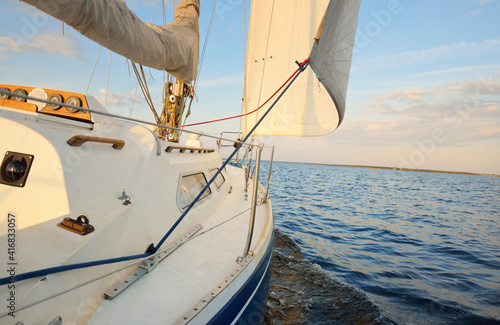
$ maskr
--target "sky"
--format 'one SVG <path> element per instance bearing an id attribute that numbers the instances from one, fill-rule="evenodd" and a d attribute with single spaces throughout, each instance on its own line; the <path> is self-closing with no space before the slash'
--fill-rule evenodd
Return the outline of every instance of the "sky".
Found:
<path id="1" fill-rule="evenodd" d="M 378 166 L 500 174 L 500 0 L 362 0 L 350 75 L 345 118 L 339 129 L 329 135 L 309 138 L 265 137 L 266 144 L 276 145 L 275 160 L 285 161 Z M 138 91 L 134 100 L 137 82 L 126 59 L 98 46 L 60 22 L 17 0 L 2 0 L 0 16 L 0 83 L 35 86 L 84 93 L 94 96 L 113 113 L 153 121 L 152 114 Z M 193 123 L 234 115 L 240 112 L 244 73 L 243 0 L 218 0 L 197 87 L 197 93 L 188 122 Z M 127 4 L 143 21 L 152 22 L 155 0 L 126 0 Z M 157 106 L 161 105 L 161 91 L 165 77 L 163 72 L 149 69 L 148 83 Z M 202 11 L 200 19 L 201 51 L 205 40 L 214 1 L 202 0 Z M 235 120 L 196 128 L 206 133 L 218 134 L 222 131 L 237 131 L 240 123 Z M 167 0 L 167 21 L 173 18 L 173 0 Z M 162 24 L 162 9 L 157 9 L 154 23 Z M 214 140 L 205 140 L 206 147 L 215 146 Z M 250 11 L 247 2 L 246 15 Z"/>

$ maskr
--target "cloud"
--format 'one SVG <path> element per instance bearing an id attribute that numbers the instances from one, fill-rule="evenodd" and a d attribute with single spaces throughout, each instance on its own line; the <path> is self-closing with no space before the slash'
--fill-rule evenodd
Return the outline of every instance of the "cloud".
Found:
<path id="1" fill-rule="evenodd" d="M 118 92 L 108 92 L 104 89 L 100 89 L 98 92 L 98 96 L 97 98 L 101 103 L 104 107 L 104 101 L 106 100 L 108 105 L 111 104 L 116 107 L 123 106 L 130 107 L 135 100 L 136 105 L 138 103 L 143 103 L 144 99 L 139 90 L 134 101 L 135 90 L 130 90 Z M 107 99 L 106 97 L 107 94 Z"/>
<path id="2" fill-rule="evenodd" d="M 460 72 L 476 71 L 485 70 L 491 71 L 496 70 L 500 70 L 500 65 L 484 65 L 482 66 L 472 66 L 462 67 L 450 69 L 431 71 L 422 73 L 414 74 L 413 73 L 412 77 L 417 77 L 433 75 L 446 74 Z"/>
<path id="3" fill-rule="evenodd" d="M 411 146 L 418 142 L 430 139 L 438 132 L 439 136 L 443 141 L 435 145 L 451 147 L 469 147 L 490 142 L 500 146 L 500 73 L 475 80 L 466 80 L 450 83 L 445 83 L 423 88 L 394 91 L 374 97 L 363 105 L 367 108 L 365 118 L 351 119 L 348 115 L 337 133 L 336 140 L 343 144 L 357 145 L 361 143 L 374 146 L 395 145 Z"/>
<path id="4" fill-rule="evenodd" d="M 336 140 L 344 144 L 353 142 L 358 143 L 363 143 L 366 145 L 382 145 L 389 144 L 393 145 L 398 144 L 412 142 L 416 135 L 421 133 L 422 127 L 419 119 L 411 117 L 398 117 L 390 120 L 383 120 L 372 118 L 351 120 L 346 119 L 338 131 L 336 131 Z"/>
<path id="5" fill-rule="evenodd" d="M 435 117 L 437 113 L 433 110 L 427 109 L 429 99 L 436 96 L 436 90 L 424 89 L 412 89 L 414 90 L 395 91 L 379 96 L 373 98 L 367 105 L 371 108 L 371 112 L 375 112 L 378 114 L 387 114 L 405 116 L 420 116 L 425 115 L 430 117 L 433 116 Z"/>
<path id="6" fill-rule="evenodd" d="M 441 92 L 441 96 L 446 97 L 460 98 L 475 97 L 483 101 L 489 98 L 498 98 L 500 95 L 500 74 L 490 74 L 478 80 L 468 80 L 438 85 L 434 87 L 437 91 Z"/>
<path id="7" fill-rule="evenodd" d="M 377 101 L 394 100 L 406 99 L 419 100 L 423 98 L 434 94 L 435 92 L 431 90 L 425 89 L 417 89 L 413 90 L 395 91 L 394 91 L 384 95 L 373 98 Z"/>
<path id="8" fill-rule="evenodd" d="M 485 10 L 483 9 L 479 9 L 477 10 L 468 12 L 469 15 L 472 16 L 476 16 L 483 12 Z"/>
<path id="9" fill-rule="evenodd" d="M 477 42 L 462 42 L 454 44 L 446 44 L 436 47 L 428 49 L 423 49 L 419 51 L 411 51 L 390 55 L 382 56 L 360 61 L 353 63 L 353 70 L 372 69 L 382 69 L 388 67 L 398 67 L 404 65 L 410 65 L 422 63 L 428 63 L 440 59 L 457 58 L 461 58 L 465 56 L 472 55 L 477 56 L 481 53 L 490 53 L 494 50 L 500 50 L 500 39 L 491 39 Z"/>
<path id="10" fill-rule="evenodd" d="M 0 36 L 0 53 L 5 54 L 25 53 L 30 52 L 49 54 L 60 54 L 79 59 L 83 59 L 83 50 L 78 42 L 70 34 L 62 35 L 60 30 L 49 29 L 47 30 L 33 30 L 33 32 L 26 36 L 10 33 L 6 36 Z"/>
<path id="11" fill-rule="evenodd" d="M 275 159 L 296 161 L 338 163 L 365 165 L 396 166 L 428 169 L 473 171 L 500 174 L 500 153 L 496 149 L 500 147 L 500 74 L 493 74 L 483 78 L 463 80 L 451 83 L 441 83 L 430 86 L 388 92 L 372 98 L 364 103 L 366 114 L 360 117 L 347 113 L 345 120 L 337 131 L 325 137 L 315 138 L 272 140 L 273 144 L 281 147 Z M 304 148 L 298 155 L 295 148 Z"/>
<path id="12" fill-rule="evenodd" d="M 468 114 L 474 113 L 484 115 L 488 111 L 500 106 L 500 75 L 491 75 L 479 80 L 468 80 L 457 82 L 436 85 L 426 89 L 410 89 L 402 91 L 393 91 L 380 96 L 373 97 L 365 106 L 370 107 L 370 113 L 399 116 L 423 118 L 438 118 L 449 110 L 457 111 L 460 106 L 463 110 L 467 110 Z"/>

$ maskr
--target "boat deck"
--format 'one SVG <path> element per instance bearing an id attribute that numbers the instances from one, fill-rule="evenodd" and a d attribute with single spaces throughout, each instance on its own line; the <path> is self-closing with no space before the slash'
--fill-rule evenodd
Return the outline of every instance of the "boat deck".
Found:
<path id="1" fill-rule="evenodd" d="M 167 257 L 151 272 L 145 275 L 113 300 L 104 300 L 92 318 L 89 324 L 133 323 L 156 324 L 187 323 L 206 323 L 232 298 L 256 268 L 272 239 L 272 215 L 269 203 L 259 206 L 257 210 L 251 251 L 255 253 L 255 257 L 249 257 L 240 265 L 236 259 L 242 255 L 245 246 L 250 216 L 251 186 L 246 200 L 243 170 L 228 166 L 228 173 L 232 175 L 232 191 L 217 210 L 202 224 L 202 228 L 186 242 Z"/>

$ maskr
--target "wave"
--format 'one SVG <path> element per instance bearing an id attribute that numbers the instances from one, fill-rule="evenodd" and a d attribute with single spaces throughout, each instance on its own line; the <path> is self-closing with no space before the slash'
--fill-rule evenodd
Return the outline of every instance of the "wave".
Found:
<path id="1" fill-rule="evenodd" d="M 264 324 L 288 325 L 297 324 L 358 324 L 362 325 L 377 324 L 395 324 L 383 314 L 379 306 L 362 291 L 338 280 L 319 266 L 311 263 L 302 257 L 300 247 L 287 235 L 276 229 L 275 234 L 275 243 L 270 291 Z"/>

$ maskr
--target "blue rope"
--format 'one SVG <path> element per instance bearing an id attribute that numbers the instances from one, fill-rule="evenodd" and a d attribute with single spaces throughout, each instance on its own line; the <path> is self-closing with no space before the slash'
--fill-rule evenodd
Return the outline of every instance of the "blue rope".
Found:
<path id="1" fill-rule="evenodd" d="M 148 256 L 151 254 L 146 253 L 142 254 L 122 257 L 109 259 L 100 260 L 91 262 L 80 263 L 48 268 L 16 275 L 12 277 L 6 277 L 0 279 L 0 286 L 36 277 L 45 276 L 51 274 L 72 270 L 84 268 L 101 265 L 116 263 L 130 260 L 143 258 Z"/>
<path id="2" fill-rule="evenodd" d="M 243 139 L 235 150 L 231 154 L 206 185 L 182 214 L 156 246 L 157 247 L 150 246 L 145 254 L 141 254 L 121 257 L 101 260 L 90 262 L 72 264 L 48 268 L 21 274 L 10 277 L 0 278 L 0 286 L 32 278 L 39 277 L 61 272 L 72 270 L 85 268 L 137 259 L 144 258 L 155 253 L 180 223 L 186 215 L 193 207 L 203 194 L 226 166 L 259 125 L 285 93 L 298 76 L 307 66 L 308 62 L 301 64 L 297 62 L 299 66 L 299 71 L 259 120 Z"/>

